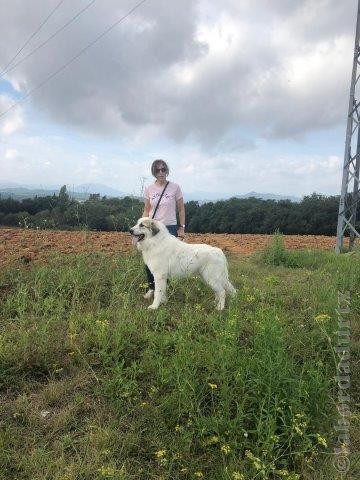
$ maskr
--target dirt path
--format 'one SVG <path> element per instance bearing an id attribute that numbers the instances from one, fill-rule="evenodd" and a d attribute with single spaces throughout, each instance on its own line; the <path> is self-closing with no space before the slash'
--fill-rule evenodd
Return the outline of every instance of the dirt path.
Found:
<path id="1" fill-rule="evenodd" d="M 129 234 L 121 232 L 58 231 L 0 228 L 0 267 L 21 259 L 26 262 L 46 259 L 50 252 L 72 253 L 91 252 L 99 251 L 114 254 L 122 252 L 127 252 L 133 248 Z M 271 239 L 272 235 L 252 234 L 186 234 L 186 241 L 190 243 L 205 243 L 222 248 L 225 252 L 235 254 L 249 254 L 265 248 Z M 317 249 L 330 250 L 334 248 L 335 242 L 335 237 L 321 236 L 289 235 L 285 237 L 286 247 L 290 249 Z"/>

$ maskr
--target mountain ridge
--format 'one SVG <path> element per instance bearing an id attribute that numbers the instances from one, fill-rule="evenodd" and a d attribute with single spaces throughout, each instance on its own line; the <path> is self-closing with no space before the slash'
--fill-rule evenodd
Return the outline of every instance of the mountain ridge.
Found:
<path id="1" fill-rule="evenodd" d="M 213 192 L 196 191 L 194 192 L 184 192 L 185 201 L 198 201 L 202 203 L 210 202 L 214 202 L 231 198 L 235 198 L 244 199 L 253 197 L 265 200 L 289 200 L 295 202 L 300 202 L 301 198 L 296 196 L 267 193 L 261 193 L 253 191 L 243 194 L 232 194 L 224 195 L 223 193 Z M 0 195 L 10 197 L 16 199 L 32 198 L 36 196 L 51 196 L 59 192 L 61 185 L 45 185 L 23 184 L 18 184 L 14 182 L 0 182 Z M 121 191 L 100 183 L 85 183 L 78 185 L 67 185 L 67 190 L 70 196 L 76 199 L 85 200 L 92 194 L 99 194 L 102 196 L 113 197 L 138 196 Z"/>

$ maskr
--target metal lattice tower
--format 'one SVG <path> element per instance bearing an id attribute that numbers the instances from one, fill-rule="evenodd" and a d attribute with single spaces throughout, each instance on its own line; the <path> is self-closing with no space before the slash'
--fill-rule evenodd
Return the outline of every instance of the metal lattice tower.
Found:
<path id="1" fill-rule="evenodd" d="M 357 229 L 356 222 L 357 207 L 360 199 L 359 190 L 360 145 L 360 102 L 358 98 L 360 92 L 358 68 L 360 64 L 360 0 L 358 1 L 355 44 L 353 66 L 350 90 L 350 95 L 345 146 L 342 183 L 338 217 L 336 248 L 336 252 L 339 253 L 343 250 L 344 236 L 347 232 L 349 235 L 349 250 L 353 249 L 355 237 L 360 238 L 360 234 Z"/>

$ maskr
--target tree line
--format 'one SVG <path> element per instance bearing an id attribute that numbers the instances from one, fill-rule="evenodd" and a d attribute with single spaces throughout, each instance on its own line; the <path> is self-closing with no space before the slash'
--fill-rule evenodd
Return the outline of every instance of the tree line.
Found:
<path id="1" fill-rule="evenodd" d="M 287 200 L 264 200 L 256 198 L 241 199 L 237 198 L 201 204 L 195 200 L 185 203 L 187 232 L 202 233 L 272 233 L 277 230 L 285 234 L 308 234 L 335 235 L 336 231 L 339 200 L 339 196 L 325 196 L 314 193 L 306 196 L 298 203 Z M 140 199 L 132 197 L 116 198 L 102 197 L 98 194 L 93 194 L 83 203 L 71 198 L 64 185 L 57 195 L 16 200 L 11 198 L 0 198 L 0 225 L 15 227 L 22 227 L 48 229 L 86 229 L 104 231 L 127 231 L 141 215 L 143 210 L 143 203 Z"/>

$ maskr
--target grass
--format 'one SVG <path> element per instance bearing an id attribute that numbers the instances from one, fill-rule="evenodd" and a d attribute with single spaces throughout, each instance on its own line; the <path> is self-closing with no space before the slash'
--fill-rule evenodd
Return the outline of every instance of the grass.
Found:
<path id="1" fill-rule="evenodd" d="M 281 236 L 277 235 L 271 247 L 264 253 L 247 258 L 230 258 L 230 276 L 239 292 L 222 313 L 214 311 L 213 293 L 195 279 L 172 282 L 169 287 L 169 303 L 155 312 L 148 311 L 142 298 L 145 277 L 141 260 L 137 254 L 111 257 L 102 254 L 54 256 L 47 265 L 14 265 L 0 275 L 0 378 L 2 397 L 0 408 L 0 479 L 38 480 L 143 479 L 251 479 L 326 480 L 339 478 L 331 463 L 332 444 L 335 438 L 334 426 L 337 421 L 334 347 L 337 328 L 337 291 L 351 290 L 353 358 L 359 358 L 358 324 L 354 323 L 360 312 L 360 254 L 336 256 L 333 252 L 289 252 L 284 249 Z M 355 476 L 359 435 L 358 396 L 359 372 L 352 370 L 353 397 L 352 410 L 352 472 Z"/>

